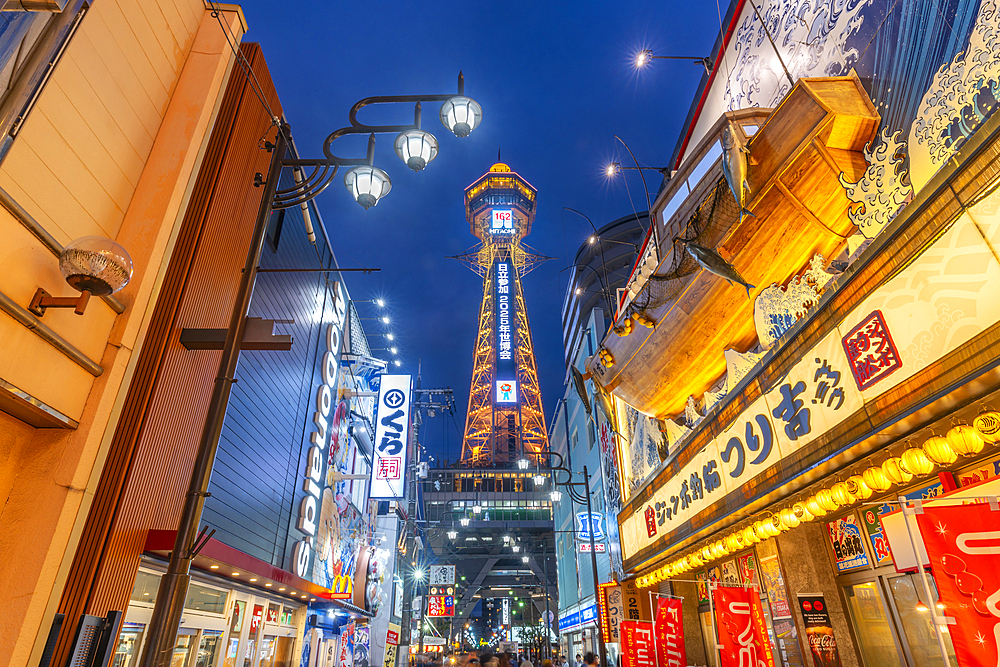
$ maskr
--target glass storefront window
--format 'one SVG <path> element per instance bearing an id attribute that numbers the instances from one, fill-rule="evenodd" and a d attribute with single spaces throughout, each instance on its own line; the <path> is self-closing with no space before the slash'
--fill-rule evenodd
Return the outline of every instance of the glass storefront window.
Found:
<path id="1" fill-rule="evenodd" d="M 227 650 L 224 663 L 224 667 L 236 667 L 236 663 L 238 652 L 239 638 L 230 638 L 229 646 Z"/>
<path id="2" fill-rule="evenodd" d="M 195 635 L 182 635 L 177 637 L 177 642 L 175 645 L 171 659 L 170 667 L 184 667 L 190 654 Z"/>
<path id="3" fill-rule="evenodd" d="M 271 667 L 272 665 L 274 654 L 274 637 L 264 637 L 261 641 L 258 659 L 258 667 Z"/>
<path id="4" fill-rule="evenodd" d="M 138 624 L 126 623 L 119 636 L 118 642 L 114 656 L 112 667 L 132 667 L 138 660 L 138 653 L 141 642 L 142 632 L 145 626 Z"/>
<path id="5" fill-rule="evenodd" d="M 222 631 L 217 631 L 205 630 L 202 635 L 194 667 L 215 667 L 221 647 L 222 639 Z"/>
<path id="6" fill-rule="evenodd" d="M 226 610 L 226 606 L 227 592 L 205 586 L 192 582 L 189 587 L 184 607 L 187 609 L 210 613 L 224 614 Z"/>
<path id="7" fill-rule="evenodd" d="M 845 595 L 855 629 L 855 636 L 866 667 L 902 667 L 899 656 L 888 621 L 884 606 L 879 594 L 876 581 L 845 586 Z"/>
<path id="8" fill-rule="evenodd" d="M 131 596 L 131 601 L 153 604 L 155 603 L 160 580 L 160 575 L 155 573 L 139 570 L 137 574 L 136 581 Z"/>
<path id="9" fill-rule="evenodd" d="M 909 653 L 914 667 L 942 667 L 944 663 L 933 625 L 931 612 L 927 611 L 919 611 L 916 607 L 919 600 L 932 607 L 937 599 L 937 591 L 933 580 L 928 575 L 928 582 L 931 588 L 932 600 L 925 600 L 922 583 L 917 575 L 911 574 L 888 579 L 889 586 L 898 617 L 904 633 Z M 957 665 L 954 649 L 949 635 L 945 634 L 945 644 L 949 657 L 950 664 Z"/>

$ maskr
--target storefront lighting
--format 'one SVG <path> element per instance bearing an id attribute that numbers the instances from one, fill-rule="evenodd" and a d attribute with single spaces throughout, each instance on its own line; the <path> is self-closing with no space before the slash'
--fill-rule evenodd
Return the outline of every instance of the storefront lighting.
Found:
<path id="1" fill-rule="evenodd" d="M 837 510 L 840 506 L 834 497 L 832 491 L 829 489 L 824 489 L 817 492 L 816 497 L 817 501 L 823 509 L 829 512 Z"/>
<path id="2" fill-rule="evenodd" d="M 770 533 L 767 529 L 767 522 L 763 520 L 759 520 L 753 524 L 753 528 L 756 535 L 759 541 L 763 541 L 771 537 Z"/>
<path id="3" fill-rule="evenodd" d="M 929 459 L 937 465 L 942 466 L 947 466 L 953 463 L 957 460 L 957 454 L 951 447 L 945 437 L 934 435 L 923 442 L 922 449 Z"/>
<path id="4" fill-rule="evenodd" d="M 457 531 L 453 530 L 451 530 L 447 532 L 447 536 L 449 540 L 454 540 L 456 539 L 458 535 Z"/>
<path id="5" fill-rule="evenodd" d="M 285 591 L 285 587 L 281 587 L 277 590 L 279 590 L 279 592 L 281 592 Z"/>
<path id="6" fill-rule="evenodd" d="M 238 576 L 241 574 L 238 572 L 232 572 L 232 576 Z"/>
<path id="7" fill-rule="evenodd" d="M 974 428 L 966 424 L 957 424 L 948 431 L 946 438 L 948 443 L 953 451 L 960 456 L 967 457 L 974 456 L 982 451 L 985 445 L 984 440 Z"/>
<path id="8" fill-rule="evenodd" d="M 251 582 L 256 582 L 257 580 L 257 578 L 252 578 L 248 580 Z"/>
<path id="9" fill-rule="evenodd" d="M 482 511 L 482 507 L 478 504 L 473 506 L 473 512 L 476 514 L 480 514 Z"/>
<path id="10" fill-rule="evenodd" d="M 784 508 L 779 513 L 779 519 L 785 529 L 791 529 L 800 526 L 800 521 L 792 508 Z"/>
<path id="11" fill-rule="evenodd" d="M 831 489 L 832 496 L 839 506 L 848 506 L 854 503 L 856 500 L 855 496 L 851 493 L 845 482 L 837 482 Z"/>
<path id="12" fill-rule="evenodd" d="M 265 584 L 265 587 L 272 587 L 272 582 L 271 584 L 270 582 Z"/>
<path id="13" fill-rule="evenodd" d="M 883 463 L 881 467 L 887 478 L 894 484 L 898 485 L 908 483 L 914 476 L 902 467 L 900 457 L 891 457 Z"/>
<path id="14" fill-rule="evenodd" d="M 739 550 L 740 546 L 737 542 L 735 534 L 729 534 L 724 539 L 724 543 L 727 549 L 731 552 Z"/>
<path id="15" fill-rule="evenodd" d="M 808 498 L 805 504 L 809 513 L 815 517 L 824 517 L 828 512 L 819 503 L 815 495 Z"/>
<path id="16" fill-rule="evenodd" d="M 918 600 L 918 601 L 915 608 L 919 612 L 925 612 L 929 611 L 929 607 L 924 603 L 923 602 Z"/>
<path id="17" fill-rule="evenodd" d="M 54 297 L 41 287 L 37 288 L 27 308 L 34 315 L 42 317 L 48 308 L 73 308 L 76 315 L 83 315 L 91 296 L 105 296 L 118 292 L 129 282 L 133 271 L 133 264 L 129 255 L 121 245 L 109 239 L 99 236 L 84 236 L 73 241 L 63 248 L 59 255 L 59 269 L 66 282 L 81 294 L 74 297 Z"/>
<path id="18" fill-rule="evenodd" d="M 799 522 L 809 522 L 814 520 L 815 518 L 809 511 L 804 502 L 796 502 L 792 507 L 793 514 Z"/>
<path id="19" fill-rule="evenodd" d="M 526 470 L 530 464 L 528 460 L 524 458 L 522 458 L 517 461 L 517 465 L 520 470 Z"/>
<path id="20" fill-rule="evenodd" d="M 701 556 L 704 562 L 709 562 L 715 559 L 715 557 L 712 552 L 709 546 L 704 546 L 701 551 Z"/>
<path id="21" fill-rule="evenodd" d="M 856 474 L 849 477 L 845 481 L 848 491 L 856 498 L 860 500 L 866 500 L 873 495 L 873 491 L 866 483 L 861 475 Z"/>
<path id="22" fill-rule="evenodd" d="M 936 608 L 943 610 L 945 607 L 944 603 L 939 600 L 938 600 L 936 604 Z"/>
<path id="23" fill-rule="evenodd" d="M 470 522 L 470 519 L 466 517 L 462 517 L 460 520 L 460 523 L 462 527 L 468 527 Z"/>
<path id="24" fill-rule="evenodd" d="M 982 439 L 987 443 L 994 443 L 1000 441 L 1000 413 L 983 406 L 982 410 L 973 421 L 973 426 Z"/>
<path id="25" fill-rule="evenodd" d="M 367 164 L 354 167 L 345 174 L 344 184 L 354 198 L 363 208 L 368 209 L 374 205 L 391 190 L 391 180 L 386 172 L 376 167 Z"/>
<path id="26" fill-rule="evenodd" d="M 544 484 L 545 480 L 545 476 L 540 474 L 535 476 L 534 476 L 533 480 L 536 486 L 540 486 Z"/>
<path id="27" fill-rule="evenodd" d="M 910 446 L 900 456 L 902 466 L 913 475 L 924 476 L 932 473 L 934 469 L 934 464 L 921 449 L 914 446 Z"/>
<path id="28" fill-rule="evenodd" d="M 758 542 L 757 538 L 752 525 L 751 525 L 744 528 L 742 532 L 743 532 L 744 543 L 749 546 Z"/>
<path id="29" fill-rule="evenodd" d="M 887 491 L 892 486 L 892 482 L 885 474 L 882 468 L 877 466 L 873 466 L 864 471 L 862 475 L 864 483 L 874 492 L 879 493 Z"/>
<path id="30" fill-rule="evenodd" d="M 211 565 L 210 568 L 214 570 L 219 569 L 219 565 Z"/>
<path id="31" fill-rule="evenodd" d="M 557 502 L 561 500 L 562 493 L 557 490 L 552 490 L 549 495 L 552 502 Z"/>

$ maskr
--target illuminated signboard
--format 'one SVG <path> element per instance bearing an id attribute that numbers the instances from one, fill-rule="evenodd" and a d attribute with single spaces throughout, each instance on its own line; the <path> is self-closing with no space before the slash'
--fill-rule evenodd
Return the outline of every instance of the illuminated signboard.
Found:
<path id="1" fill-rule="evenodd" d="M 497 210 L 493 210 L 491 228 L 490 227 L 491 234 L 514 234 L 512 210 Z"/>
<path id="2" fill-rule="evenodd" d="M 517 403 L 517 382 L 514 380 L 498 380 L 496 383 L 496 403 Z"/>
<path id="3" fill-rule="evenodd" d="M 409 413 L 411 375 L 381 375 L 376 416 L 376 429 L 371 473 L 370 498 L 381 500 L 396 500 L 403 498 L 405 471 L 408 449 Z"/>
<path id="4" fill-rule="evenodd" d="M 427 615 L 430 617 L 450 617 L 455 616 L 454 595 L 430 595 L 428 598 L 428 611 Z"/>
<path id="5" fill-rule="evenodd" d="M 310 436 L 310 445 L 306 451 L 302 488 L 306 494 L 299 503 L 296 526 L 306 536 L 295 544 L 293 551 L 294 570 L 298 577 L 307 578 L 312 568 L 313 543 L 316 538 L 322 506 L 322 490 L 327 444 L 330 438 L 332 414 L 331 410 L 335 406 L 340 374 L 339 362 L 341 350 L 343 325 L 346 317 L 346 300 L 341 283 L 333 283 L 334 298 L 332 320 L 325 329 L 323 354 L 320 369 L 321 378 L 315 394 L 316 411 L 312 415 L 314 430 Z"/>
<path id="6" fill-rule="evenodd" d="M 590 541 L 591 535 L 595 541 L 603 540 L 605 536 L 602 523 L 603 516 L 597 513 L 579 512 L 576 514 L 577 524 L 577 539 L 583 541 Z"/>

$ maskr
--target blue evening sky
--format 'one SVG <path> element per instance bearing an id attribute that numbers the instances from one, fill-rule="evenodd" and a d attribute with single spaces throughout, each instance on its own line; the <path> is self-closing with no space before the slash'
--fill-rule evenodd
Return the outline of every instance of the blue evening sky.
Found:
<path id="1" fill-rule="evenodd" d="M 481 290 L 480 278 L 448 256 L 466 251 L 475 241 L 464 218 L 463 189 L 491 167 L 500 147 L 502 160 L 538 189 L 538 208 L 533 232 L 525 241 L 542 254 L 555 257 L 523 280 L 548 423 L 565 387 L 560 315 L 569 271 L 562 272 L 591 231 L 585 220 L 561 210 L 565 205 L 585 212 L 598 226 L 646 206 L 641 181 L 634 170 L 609 183 L 602 169 L 611 160 L 630 161 L 613 137 L 618 133 L 646 165 L 664 166 L 672 154 L 703 71 L 696 63 L 660 60 L 638 73 L 630 64 L 636 51 L 645 46 L 662 55 L 707 56 L 717 37 L 720 23 L 715 2 L 427 1 L 281 3 L 247 0 L 241 2 L 250 28 L 245 40 L 260 42 L 302 157 L 321 157 L 325 135 L 346 124 L 351 104 L 366 96 L 454 92 L 459 69 L 465 72 L 466 93 L 484 107 L 484 122 L 467 139 L 456 139 L 438 121 L 438 105 L 425 106 L 423 127 L 439 137 L 441 154 L 422 173 L 412 173 L 392 151 L 392 136 L 383 136 L 376 147 L 376 165 L 388 171 L 394 184 L 388 196 L 367 212 L 353 202 L 339 178 L 318 200 L 341 266 L 381 267 L 381 273 L 347 277 L 354 299 L 385 297 L 404 364 L 400 370 L 415 374 L 421 359 L 423 387 L 453 387 L 456 398 L 456 419 L 428 419 L 421 441 L 433 451 L 453 459 L 460 453 Z M 361 122 L 412 123 L 411 105 L 363 110 Z M 363 155 L 364 142 L 338 141 L 338 155 Z M 652 197 L 660 183 L 658 173 L 646 173 Z M 363 316 L 375 314 L 374 304 L 358 304 Z"/>

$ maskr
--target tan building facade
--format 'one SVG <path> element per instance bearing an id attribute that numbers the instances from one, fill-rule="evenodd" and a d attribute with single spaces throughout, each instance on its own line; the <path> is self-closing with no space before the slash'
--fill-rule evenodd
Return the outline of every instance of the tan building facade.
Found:
<path id="1" fill-rule="evenodd" d="M 7 99 L 6 151 L 0 170 L 0 257 L 5 268 L 0 277 L 0 483 L 4 501 L 0 516 L 0 585 L 8 600 L 0 625 L 0 664 L 37 665 L 96 489 L 150 317 L 235 56 L 231 44 L 237 45 L 246 29 L 240 9 L 229 5 L 214 13 L 202 1 L 98 2 L 69 4 L 59 13 L 37 17 L 24 29 L 26 52 L 45 47 L 57 56 L 55 66 L 38 81 L 31 56 L 8 64 L 11 80 L 34 83 L 23 105 Z M 39 286 L 54 296 L 76 295 L 60 274 L 57 255 L 62 247 L 82 236 L 102 236 L 116 241 L 130 253 L 134 268 L 129 285 L 111 298 L 91 300 L 82 316 L 69 309 L 49 309 L 40 318 L 26 309 Z"/>

